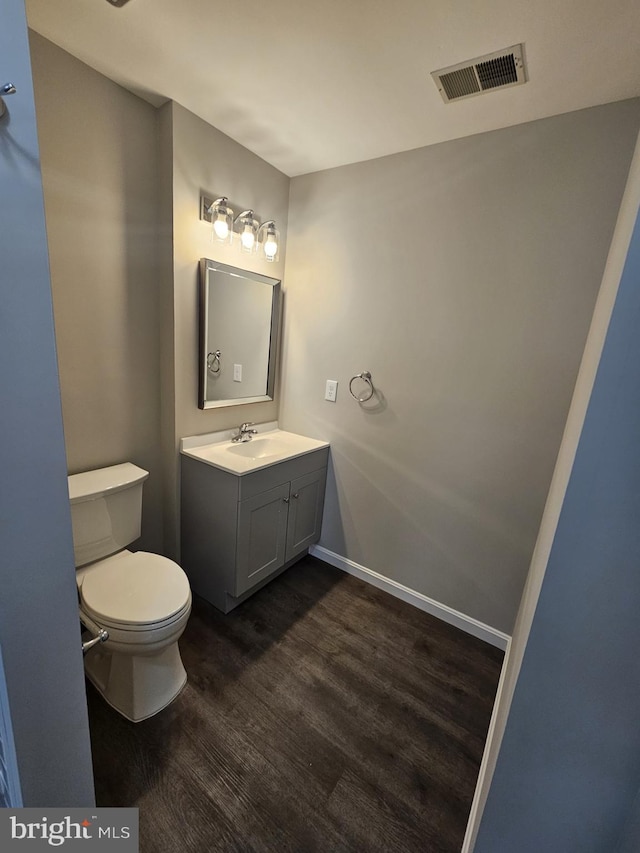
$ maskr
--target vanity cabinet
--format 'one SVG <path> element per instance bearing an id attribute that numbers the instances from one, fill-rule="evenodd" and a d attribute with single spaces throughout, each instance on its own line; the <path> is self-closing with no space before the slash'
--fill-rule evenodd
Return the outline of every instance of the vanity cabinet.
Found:
<path id="1" fill-rule="evenodd" d="M 193 591 L 226 613 L 306 553 L 310 545 L 319 540 L 324 500 L 328 452 L 325 448 L 242 475 L 236 475 L 187 456 L 181 456 L 181 563 L 190 580 Z"/>

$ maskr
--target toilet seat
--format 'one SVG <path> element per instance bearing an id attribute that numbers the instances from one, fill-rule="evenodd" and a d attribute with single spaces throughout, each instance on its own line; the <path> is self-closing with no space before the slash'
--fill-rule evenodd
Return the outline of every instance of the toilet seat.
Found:
<path id="1" fill-rule="evenodd" d="M 126 551 L 91 565 L 83 575 L 79 586 L 82 609 L 99 624 L 127 631 L 148 631 L 168 626 L 180 620 L 188 611 L 191 605 L 190 586 L 186 575 L 176 563 L 162 556 L 145 552 L 130 552 Z"/>

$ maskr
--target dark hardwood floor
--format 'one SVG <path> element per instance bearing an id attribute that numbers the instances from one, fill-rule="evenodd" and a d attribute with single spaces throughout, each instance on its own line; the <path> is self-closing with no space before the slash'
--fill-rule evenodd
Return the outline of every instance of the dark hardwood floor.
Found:
<path id="1" fill-rule="evenodd" d="M 271 853 L 385 852 L 460 853 L 502 661 L 502 652 L 314 558 L 307 557 L 226 616 L 198 600 L 180 645 L 189 680 L 180 697 L 166 710 L 139 725 L 128 722 L 107 706 L 89 685 L 89 708 L 98 806 L 139 806 L 141 853 L 232 851 Z"/>

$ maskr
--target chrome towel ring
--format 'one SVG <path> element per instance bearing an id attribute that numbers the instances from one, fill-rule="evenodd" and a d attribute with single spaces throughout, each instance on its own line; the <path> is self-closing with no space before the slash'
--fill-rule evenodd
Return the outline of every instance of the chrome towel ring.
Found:
<path id="1" fill-rule="evenodd" d="M 212 373 L 216 375 L 220 373 L 221 367 L 221 350 L 215 350 L 217 351 L 208 353 L 207 358 L 207 364 L 208 370 Z"/>
<path id="2" fill-rule="evenodd" d="M 0 86 L 0 118 L 5 114 L 7 108 L 2 98 L 8 95 L 15 94 L 17 90 L 13 83 L 8 83 Z"/>
<path id="3" fill-rule="evenodd" d="M 349 391 L 352 397 L 361 403 L 370 400 L 374 393 L 374 389 L 371 378 L 371 373 L 368 371 L 364 371 L 353 376 L 349 383 Z M 362 380 L 367 386 L 364 396 L 360 397 L 355 394 L 352 388 L 353 383 L 357 380 Z"/>

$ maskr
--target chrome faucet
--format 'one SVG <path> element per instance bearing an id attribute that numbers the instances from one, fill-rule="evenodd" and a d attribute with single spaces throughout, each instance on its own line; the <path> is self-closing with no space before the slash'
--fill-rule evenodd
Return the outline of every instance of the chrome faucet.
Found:
<path id="1" fill-rule="evenodd" d="M 249 422 L 240 425 L 238 434 L 232 437 L 231 442 L 247 442 L 251 440 L 253 435 L 258 433 L 257 429 L 252 429 L 253 423 Z"/>

